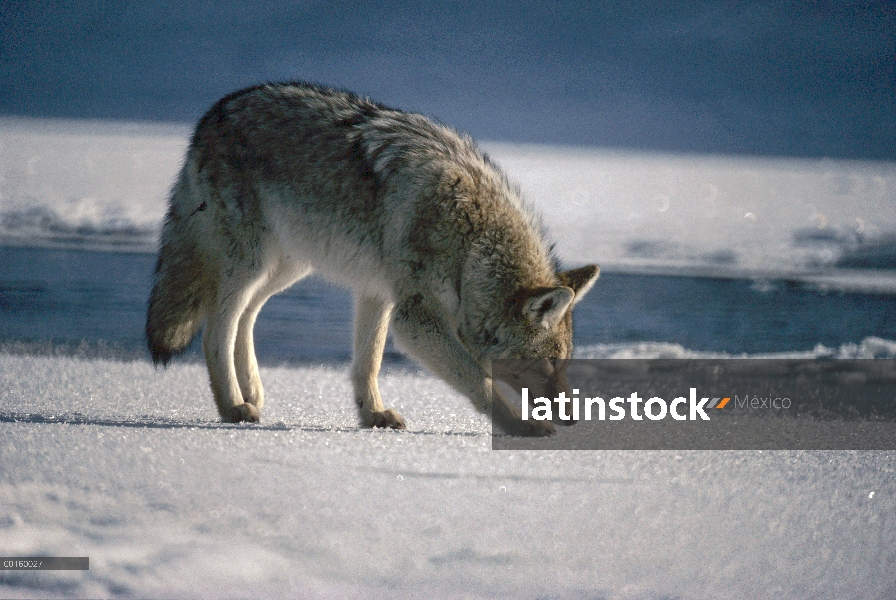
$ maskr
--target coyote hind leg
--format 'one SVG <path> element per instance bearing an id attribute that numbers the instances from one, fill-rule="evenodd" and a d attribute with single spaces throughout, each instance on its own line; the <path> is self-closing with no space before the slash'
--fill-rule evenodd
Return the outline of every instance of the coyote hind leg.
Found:
<path id="1" fill-rule="evenodd" d="M 222 420 L 226 422 L 257 422 L 260 418 L 260 413 L 253 404 L 245 403 L 243 397 L 235 366 L 235 350 L 240 320 L 263 281 L 262 275 L 258 274 L 255 278 L 233 277 L 222 278 L 208 312 L 207 322 L 203 335 L 203 344 L 212 391 Z"/>
<path id="2" fill-rule="evenodd" d="M 304 267 L 296 269 L 276 271 L 274 276 L 258 287 L 239 320 L 237 336 L 235 341 L 234 356 L 236 375 L 243 400 L 259 409 L 264 406 L 264 391 L 258 370 L 258 365 L 254 348 L 254 338 L 253 331 L 258 314 L 268 299 L 273 295 L 287 288 L 310 273 L 311 267 Z"/>
<path id="3" fill-rule="evenodd" d="M 378 388 L 377 382 L 387 335 L 392 304 L 378 297 L 368 296 L 358 293 L 355 298 L 354 349 L 352 369 L 352 379 L 355 398 L 362 424 L 367 427 L 386 427 L 396 429 L 405 429 L 405 422 L 402 416 L 393 409 L 384 409 Z"/>

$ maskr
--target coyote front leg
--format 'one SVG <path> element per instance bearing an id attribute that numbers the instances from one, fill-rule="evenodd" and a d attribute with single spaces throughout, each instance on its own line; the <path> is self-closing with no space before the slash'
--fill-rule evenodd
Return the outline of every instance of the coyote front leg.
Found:
<path id="1" fill-rule="evenodd" d="M 393 304 L 376 297 L 356 293 L 355 298 L 354 348 L 352 371 L 352 379 L 355 397 L 362 425 L 369 427 L 387 427 L 395 429 L 405 429 L 405 420 L 395 409 L 384 409 L 378 388 L 377 381 L 388 331 L 389 318 Z"/>

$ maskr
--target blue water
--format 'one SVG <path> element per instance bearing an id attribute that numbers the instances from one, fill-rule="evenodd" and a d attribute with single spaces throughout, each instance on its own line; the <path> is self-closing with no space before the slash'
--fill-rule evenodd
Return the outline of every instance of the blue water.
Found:
<path id="1" fill-rule="evenodd" d="M 786 282 L 756 282 L 740 279 L 653 276 L 605 273 L 575 311 L 575 345 L 670 342 L 691 350 L 749 354 L 811 350 L 819 344 L 832 348 L 873 337 L 896 340 L 896 296 L 822 291 Z M 146 305 L 155 261 L 154 255 L 8 247 L 0 247 L 0 345 L 19 342 L 62 346 L 102 344 L 130 355 L 145 355 L 143 334 Z M 349 360 L 351 353 L 352 298 L 349 292 L 312 276 L 271 299 L 261 313 L 255 332 L 257 352 L 262 363 Z M 196 355 L 198 344 L 194 343 L 189 353 Z M 399 359 L 389 346 L 390 359 Z"/>

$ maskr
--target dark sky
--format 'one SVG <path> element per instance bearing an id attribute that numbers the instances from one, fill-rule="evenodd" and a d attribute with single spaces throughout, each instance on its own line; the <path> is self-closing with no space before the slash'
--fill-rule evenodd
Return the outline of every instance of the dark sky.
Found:
<path id="1" fill-rule="evenodd" d="M 303 79 L 344 87 L 397 107 L 422 112 L 482 139 L 567 144 L 647 150 L 778 156 L 896 159 L 896 2 L 802 1 L 685 3 L 681 2 L 407 2 L 174 1 L 0 1 L 0 114 L 48 117 L 81 117 L 193 122 L 222 94 L 262 81 Z"/>

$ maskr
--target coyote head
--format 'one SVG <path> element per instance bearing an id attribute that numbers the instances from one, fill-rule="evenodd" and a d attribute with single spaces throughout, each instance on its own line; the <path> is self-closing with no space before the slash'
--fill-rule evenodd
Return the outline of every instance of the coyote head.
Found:
<path id="1" fill-rule="evenodd" d="M 473 309 L 464 311 L 465 316 L 459 332 L 460 338 L 487 373 L 492 373 L 492 361 L 498 359 L 525 359 L 530 366 L 525 369 L 526 382 L 505 380 L 506 374 L 497 372 L 492 375 L 514 386 L 521 384 L 549 398 L 554 398 L 561 391 L 571 396 L 565 373 L 565 366 L 572 353 L 572 310 L 594 283 L 600 272 L 596 264 L 556 274 L 560 285 L 531 287 L 514 290 L 499 307 L 494 301 L 485 304 L 492 310 L 484 309 L 481 304 Z"/>

